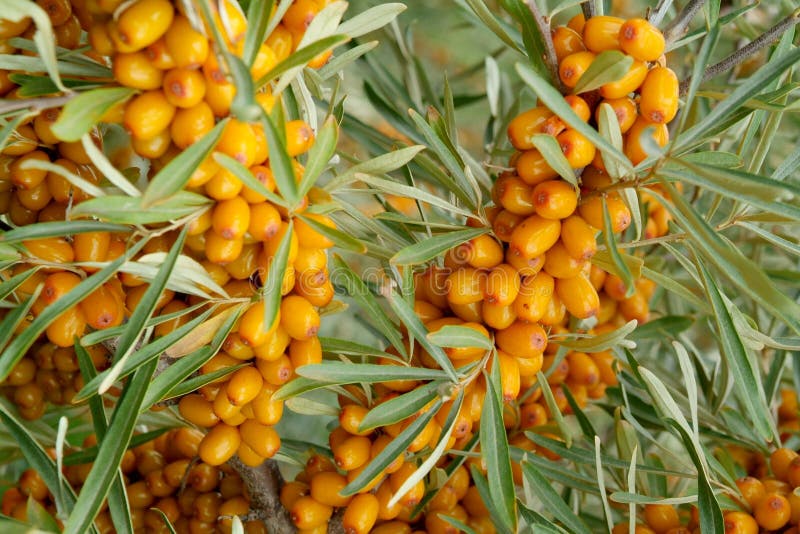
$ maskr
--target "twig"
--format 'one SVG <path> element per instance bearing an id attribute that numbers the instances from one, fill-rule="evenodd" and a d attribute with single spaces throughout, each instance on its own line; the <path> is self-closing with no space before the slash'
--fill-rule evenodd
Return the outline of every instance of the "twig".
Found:
<path id="1" fill-rule="evenodd" d="M 5 114 L 11 112 L 28 109 L 30 111 L 39 111 L 51 108 L 59 107 L 65 104 L 80 93 L 74 92 L 56 97 L 44 97 L 25 99 L 4 99 L 0 100 L 0 114 Z"/>
<path id="2" fill-rule="evenodd" d="M 718 75 L 731 69 L 770 44 L 781 35 L 792 27 L 800 22 L 800 8 L 752 41 L 719 62 L 706 68 L 703 75 L 702 81 L 706 81 Z M 682 81 L 680 85 L 680 94 L 683 95 L 687 92 L 691 82 L 691 77 Z"/>
<path id="3" fill-rule="evenodd" d="M 540 11 L 535 0 L 527 0 L 526 4 L 530 11 L 537 25 L 545 46 L 545 61 L 553 79 L 558 86 L 559 91 L 563 93 L 567 90 L 561 81 L 558 70 L 558 61 L 552 38 L 550 22 Z"/>
<path id="4" fill-rule="evenodd" d="M 660 0 L 656 7 L 652 9 L 648 15 L 648 21 L 656 26 L 660 26 L 661 23 L 666 14 L 667 10 L 672 6 L 673 0 Z"/>
<path id="5" fill-rule="evenodd" d="M 705 4 L 706 0 L 691 0 L 676 17 L 669 24 L 664 30 L 664 36 L 668 47 L 672 43 L 686 33 L 689 25 L 694 16 Z"/>
<path id="6" fill-rule="evenodd" d="M 296 529 L 291 520 L 289 513 L 280 502 L 280 491 L 283 484 L 283 478 L 279 471 L 277 463 L 273 460 L 268 460 L 258 467 L 251 467 L 244 465 L 238 457 L 234 457 L 228 463 L 241 477 L 247 489 L 251 499 L 250 504 L 253 511 L 264 520 L 270 534 L 296 534 Z"/>
<path id="7" fill-rule="evenodd" d="M 595 0 L 587 0 L 581 5 L 582 9 L 585 19 L 587 20 L 597 15 L 596 5 L 595 4 Z"/>

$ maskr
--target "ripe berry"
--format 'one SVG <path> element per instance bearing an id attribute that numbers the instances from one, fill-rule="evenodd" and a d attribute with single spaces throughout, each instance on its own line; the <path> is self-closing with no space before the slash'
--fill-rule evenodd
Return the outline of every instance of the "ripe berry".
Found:
<path id="1" fill-rule="evenodd" d="M 639 60 L 651 62 L 656 60 L 664 53 L 665 47 L 665 40 L 663 35 L 660 30 L 644 19 L 639 18 L 635 18 L 627 21 L 621 26 L 619 34 L 619 41 L 621 49 L 627 54 L 634 57 Z"/>
<path id="2" fill-rule="evenodd" d="M 620 18 L 608 16 L 596 16 L 586 20 L 582 33 L 584 42 L 587 49 L 597 53 L 608 50 L 620 50 L 619 36 L 621 27 L 625 21 Z"/>
<path id="3" fill-rule="evenodd" d="M 666 67 L 657 67 L 650 70 L 640 88 L 641 98 L 639 103 L 641 116 L 648 122 L 658 124 L 667 124 L 674 118 L 678 111 L 679 84 L 676 74 L 670 69 Z"/>

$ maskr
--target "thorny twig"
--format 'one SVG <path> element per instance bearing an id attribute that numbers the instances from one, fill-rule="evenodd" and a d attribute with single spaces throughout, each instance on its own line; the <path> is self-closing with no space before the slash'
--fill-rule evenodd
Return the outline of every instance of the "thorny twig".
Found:
<path id="1" fill-rule="evenodd" d="M 648 17 L 648 21 L 656 26 L 660 26 L 661 22 L 666 14 L 666 12 L 672 4 L 673 0 L 659 0 L 657 6 L 650 11 Z"/>
<path id="2" fill-rule="evenodd" d="M 595 0 L 587 0 L 582 5 L 582 10 L 586 20 L 598 15 L 596 7 Z"/>
<path id="3" fill-rule="evenodd" d="M 691 21 L 695 15 L 705 4 L 706 0 L 691 0 L 669 24 L 663 31 L 664 36 L 668 47 L 673 42 L 685 34 Z"/>
<path id="4" fill-rule="evenodd" d="M 558 71 L 558 61 L 552 38 L 550 22 L 547 17 L 543 16 L 537 5 L 535 0 L 527 0 L 526 4 L 530 11 L 536 23 L 543 41 L 545 50 L 545 58 L 544 58 L 553 80 L 558 86 L 559 91 L 564 93 L 566 89 L 561 81 Z"/>
<path id="5" fill-rule="evenodd" d="M 706 68 L 703 75 L 702 81 L 706 81 L 718 75 L 731 69 L 770 44 L 781 35 L 792 27 L 800 22 L 800 8 L 752 41 L 719 62 Z M 680 85 L 680 95 L 686 94 L 691 83 L 691 77 L 682 81 Z"/>
<path id="6" fill-rule="evenodd" d="M 277 464 L 274 460 L 266 460 L 260 467 L 250 467 L 245 465 L 237 456 L 227 462 L 241 477 L 247 489 L 251 499 L 250 504 L 255 516 L 263 521 L 271 534 L 294 534 L 297 530 L 293 524 L 289 514 L 280 501 L 280 491 L 284 481 Z"/>
<path id="7" fill-rule="evenodd" d="M 38 111 L 62 106 L 81 93 L 73 92 L 65 95 L 54 97 L 44 97 L 25 99 L 0 99 L 0 114 L 4 114 L 21 110 Z"/>

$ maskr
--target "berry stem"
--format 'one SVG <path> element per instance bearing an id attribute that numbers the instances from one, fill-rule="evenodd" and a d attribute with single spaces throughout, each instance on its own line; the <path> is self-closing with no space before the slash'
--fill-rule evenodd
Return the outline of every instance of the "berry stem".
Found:
<path id="1" fill-rule="evenodd" d="M 663 32 L 668 50 L 671 44 L 676 40 L 681 37 L 687 32 L 689 24 L 696 14 L 705 4 L 706 0 L 691 0 L 676 16 L 667 26 Z"/>
<path id="2" fill-rule="evenodd" d="M 749 43 L 731 54 L 719 62 L 706 68 L 703 75 L 702 81 L 706 81 L 718 75 L 731 69 L 770 44 L 784 33 L 794 26 L 800 23 L 800 8 Z M 687 92 L 691 81 L 691 77 L 682 81 L 680 85 L 680 94 L 683 95 Z"/>
<path id="3" fill-rule="evenodd" d="M 241 477 L 250 495 L 251 511 L 270 526 L 269 530 L 271 534 L 294 534 L 296 530 L 287 511 L 280 502 L 280 491 L 284 481 L 276 462 L 272 460 L 266 460 L 260 467 L 250 467 L 241 462 L 237 456 L 227 462 Z"/>
<path id="4" fill-rule="evenodd" d="M 547 18 L 543 16 L 536 3 L 535 0 L 527 0 L 526 3 L 537 25 L 545 46 L 545 60 L 553 81 L 561 93 L 565 93 L 566 89 L 561 80 L 558 73 L 558 61 L 552 38 L 550 22 Z"/>

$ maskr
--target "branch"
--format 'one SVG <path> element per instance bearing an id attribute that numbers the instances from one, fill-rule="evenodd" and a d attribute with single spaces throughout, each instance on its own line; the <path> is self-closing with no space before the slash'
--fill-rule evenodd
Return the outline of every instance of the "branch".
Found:
<path id="1" fill-rule="evenodd" d="M 663 31 L 667 47 L 676 40 L 684 35 L 687 31 L 690 23 L 694 16 L 705 4 L 706 0 L 691 0 L 676 17 L 670 23 Z"/>
<path id="2" fill-rule="evenodd" d="M 582 10 L 586 20 L 598 15 L 596 7 L 595 0 L 587 0 L 582 5 Z"/>
<path id="3" fill-rule="evenodd" d="M 288 512 L 280 502 L 280 491 L 283 484 L 283 478 L 279 471 L 277 463 L 273 460 L 266 460 L 260 467 L 249 467 L 242 463 L 237 456 L 227 462 L 241 477 L 248 491 L 251 508 L 265 523 L 270 534 L 293 534 L 297 532 Z"/>
<path id="4" fill-rule="evenodd" d="M 62 106 L 80 93 L 73 92 L 66 95 L 55 97 L 44 97 L 25 99 L 4 99 L 0 100 L 0 114 L 4 114 L 16 111 L 24 110 L 33 111 L 41 111 L 45 109 L 53 108 Z"/>
<path id="5" fill-rule="evenodd" d="M 794 26 L 800 23 L 800 8 L 790 15 L 749 43 L 714 65 L 709 66 L 704 72 L 702 81 L 706 81 L 718 75 L 731 69 L 770 44 L 784 33 Z M 685 95 L 691 83 L 691 77 L 682 81 L 680 85 L 680 94 Z"/>
<path id="6" fill-rule="evenodd" d="M 559 90 L 562 94 L 566 92 L 566 89 L 561 81 L 558 70 L 558 61 L 552 38 L 550 22 L 540 11 L 535 0 L 527 0 L 525 3 L 529 9 L 536 23 L 545 46 L 545 61 L 552 78 L 557 85 Z"/>
<path id="7" fill-rule="evenodd" d="M 663 19 L 666 14 L 667 10 L 672 6 L 673 0 L 659 0 L 657 6 L 650 11 L 647 18 L 650 23 L 656 26 L 660 26 Z"/>

